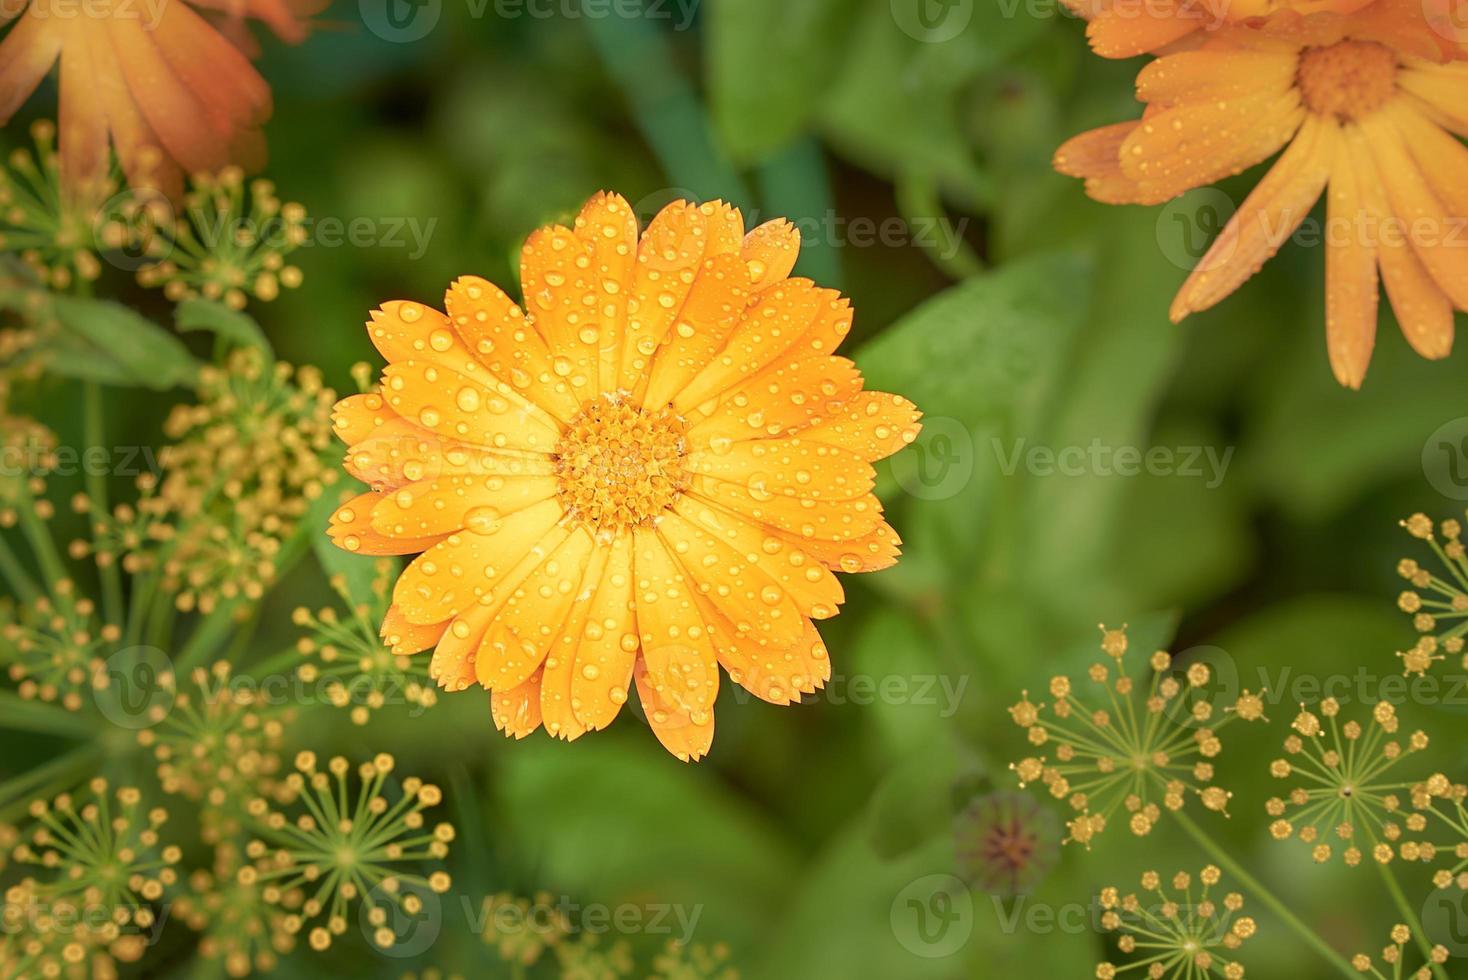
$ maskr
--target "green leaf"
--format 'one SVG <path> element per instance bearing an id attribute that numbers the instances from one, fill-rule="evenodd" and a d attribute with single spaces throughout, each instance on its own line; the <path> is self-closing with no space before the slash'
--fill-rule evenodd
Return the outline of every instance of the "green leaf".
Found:
<path id="1" fill-rule="evenodd" d="M 233 310 L 220 303 L 200 298 L 184 300 L 175 310 L 175 325 L 180 332 L 209 331 L 239 347 L 255 347 L 273 356 L 271 345 L 256 321 L 245 313 Z"/>
<path id="2" fill-rule="evenodd" d="M 796 136 L 816 108 L 842 52 L 854 5 L 850 0 L 808 0 L 799 4 L 781 0 L 742 0 L 736 3 L 713 4 L 706 23 L 707 84 L 714 122 L 724 147 L 740 162 L 760 161 Z"/>
<path id="3" fill-rule="evenodd" d="M 695 769 L 668 756 L 635 718 L 630 704 L 615 727 L 625 732 L 599 734 L 568 746 L 541 736 L 508 746 L 496 755 L 502 769 L 497 783 L 503 819 L 527 867 L 538 867 L 537 882 L 587 902 L 607 902 L 655 895 L 657 901 L 707 908 L 700 934 L 725 938 L 734 946 L 759 943 L 770 927 L 770 917 L 784 900 L 798 856 L 775 825 L 740 794 L 722 785 L 708 762 Z"/>
<path id="4" fill-rule="evenodd" d="M 106 354 L 126 371 L 131 384 L 160 391 L 194 383 L 200 366 L 179 339 L 131 309 L 114 302 L 57 296 L 53 302 L 56 313 L 64 329 Z"/>
<path id="5" fill-rule="evenodd" d="M 878 467 L 885 476 L 878 493 L 895 502 L 895 486 L 914 499 L 909 523 L 902 529 L 913 537 L 915 552 L 943 555 L 957 582 L 971 577 L 972 568 L 983 560 L 1014 564 L 1004 557 L 1005 535 L 1016 533 L 1013 524 L 995 519 L 996 508 L 1016 509 L 1018 481 L 1004 476 L 1005 456 L 996 450 L 1010 444 L 1010 434 L 1032 432 L 1056 396 L 1074 338 L 1089 306 L 1091 262 L 1075 253 L 1057 253 L 1012 263 L 956 285 L 918 308 L 857 352 L 856 359 L 872 389 L 897 392 L 913 401 L 924 414 L 923 431 L 914 444 Z"/>

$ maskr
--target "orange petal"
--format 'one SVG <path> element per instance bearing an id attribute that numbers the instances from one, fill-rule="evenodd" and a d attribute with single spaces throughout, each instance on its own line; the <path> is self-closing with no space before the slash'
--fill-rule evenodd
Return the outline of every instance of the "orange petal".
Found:
<path id="1" fill-rule="evenodd" d="M 465 346 L 500 381 L 510 385 L 523 396 L 563 422 L 568 421 L 579 411 L 580 403 L 566 382 L 554 370 L 553 358 L 544 340 L 519 307 L 497 286 L 479 277 L 463 276 L 451 285 L 445 297 L 447 314 Z"/>
<path id="2" fill-rule="evenodd" d="M 862 391 L 847 400 L 825 419 L 798 431 L 805 438 L 838 446 L 869 461 L 874 461 L 888 457 L 915 441 L 921 429 L 920 419 L 922 414 L 911 402 L 899 395 L 873 391 Z"/>
<path id="3" fill-rule="evenodd" d="M 893 566 L 900 554 L 901 540 L 893 529 L 884 522 L 868 535 L 851 541 L 832 542 L 814 538 L 799 538 L 782 531 L 776 533 L 828 567 L 850 573 L 878 571 Z"/>
<path id="4" fill-rule="evenodd" d="M 590 533 L 582 527 L 568 534 L 506 600 L 490 624 L 478 649 L 476 660 L 477 679 L 482 686 L 496 690 L 508 690 L 519 686 L 544 664 L 551 650 L 568 644 L 564 628 L 585 585 L 596 545 Z"/>
<path id="5" fill-rule="evenodd" d="M 443 535 L 467 528 L 472 533 L 494 533 L 507 516 L 554 497 L 557 491 L 556 481 L 550 477 L 521 477 L 483 476 L 477 475 L 449 475 L 420 483 L 410 484 L 383 496 L 372 511 L 372 527 L 380 533 L 391 538 Z"/>
<path id="6" fill-rule="evenodd" d="M 688 577 L 663 542 L 658 531 L 638 527 L 633 535 L 633 557 L 637 599 L 636 614 L 641 649 L 639 687 L 644 694 L 651 687 L 659 704 L 685 714 L 697 726 L 711 719 L 719 683 L 717 661 L 707 624 L 703 620 L 694 597 L 699 585 Z"/>
<path id="7" fill-rule="evenodd" d="M 828 541 L 855 540 L 871 533 L 882 520 L 882 508 L 876 497 L 870 494 L 847 501 L 817 501 L 779 496 L 753 496 L 738 484 L 695 477 L 688 492 L 710 503 L 717 504 L 750 522 L 778 529 L 799 538 L 817 538 Z"/>
<path id="8" fill-rule="evenodd" d="M 1096 201 L 1111 204 L 1156 203 L 1144 200 L 1139 185 L 1123 172 L 1120 161 L 1121 146 L 1141 124 L 1137 120 L 1106 126 L 1080 134 L 1065 142 L 1055 153 L 1052 162 L 1054 169 L 1061 174 L 1084 179 L 1086 193 Z"/>
<path id="9" fill-rule="evenodd" d="M 532 232 L 521 250 L 520 277 L 527 311 L 550 352 L 556 375 L 564 378 L 579 403 L 595 397 L 598 390 L 602 290 L 593 277 L 593 244 L 563 226 L 547 226 Z"/>
<path id="10" fill-rule="evenodd" d="M 642 402 L 646 406 L 655 408 L 670 404 L 696 375 L 723 349 L 739 317 L 746 307 L 750 287 L 748 266 L 737 253 L 724 253 L 709 257 L 697 273 L 692 287 L 677 314 L 665 344 L 655 355 Z"/>
<path id="11" fill-rule="evenodd" d="M 1433 119 L 1461 136 L 1468 137 L 1468 62 L 1457 62 L 1446 65 L 1433 65 L 1425 63 L 1413 63 L 1398 72 L 1397 81 L 1399 87 L 1416 98 L 1424 108 L 1428 109 Z"/>
<path id="12" fill-rule="evenodd" d="M 642 391 L 653 356 L 664 342 L 704 260 L 709 237 L 704 214 L 693 204 L 678 200 L 662 209 L 652 220 L 639 241 L 637 262 L 627 308 L 627 323 L 621 356 L 618 388 L 638 394 Z"/>
<path id="13" fill-rule="evenodd" d="M 1194 312 L 1210 308 L 1237 289 L 1270 259 L 1306 218 L 1326 186 L 1339 139 L 1338 125 L 1311 115 L 1292 144 L 1255 188 L 1192 272 L 1175 299 L 1170 314 L 1175 323 Z"/>
<path id="14" fill-rule="evenodd" d="M 1189 100 L 1148 116 L 1125 141 L 1119 155 L 1124 174 L 1139 184 L 1145 201 L 1164 201 L 1189 190 L 1240 173 L 1278 152 L 1298 130 L 1306 115 L 1297 90 L 1291 89 L 1284 94 L 1265 93 L 1228 100 Z"/>
<path id="15" fill-rule="evenodd" d="M 861 391 L 862 379 L 854 364 L 845 358 L 819 357 L 790 362 L 766 370 L 749 382 L 723 395 L 715 409 L 707 416 L 694 422 L 688 432 L 689 448 L 701 448 L 740 440 L 766 438 L 788 435 L 817 423 L 842 410 L 845 402 Z"/>
<path id="16" fill-rule="evenodd" d="M 824 620 L 834 616 L 844 599 L 842 585 L 813 552 L 822 544 L 815 540 L 795 540 L 770 527 L 760 527 L 734 513 L 703 500 L 685 495 L 673 509 L 688 521 L 712 533 L 741 555 L 758 557 L 758 567 L 792 598 L 803 616 Z"/>
<path id="17" fill-rule="evenodd" d="M 31 96 L 61 55 L 64 36 L 57 22 L 38 15 L 33 4 L 0 44 L 0 125 L 6 124 L 23 103 Z"/>
<path id="18" fill-rule="evenodd" d="M 1445 358 L 1451 351 L 1454 333 L 1454 317 L 1452 304 L 1419 260 L 1387 204 L 1381 180 L 1364 137 L 1357 127 L 1347 130 L 1353 159 L 1358 169 L 1363 194 L 1382 231 L 1379 243 L 1379 260 L 1382 280 L 1398 323 L 1409 344 L 1422 356 L 1432 359 Z"/>
<path id="19" fill-rule="evenodd" d="M 745 485 L 752 494 L 779 494 L 816 500 L 847 500 L 864 495 L 873 488 L 874 471 L 869 463 L 852 453 L 828 444 L 798 437 L 740 442 L 719 450 L 693 451 L 685 460 L 689 472 Z"/>
<path id="20" fill-rule="evenodd" d="M 1262 95 L 1282 95 L 1296 83 L 1298 56 L 1283 53 L 1225 49 L 1206 49 L 1178 53 L 1156 59 L 1141 70 L 1136 83 L 1138 98 L 1144 102 L 1169 104 L 1189 100 L 1253 98 Z"/>
<path id="21" fill-rule="evenodd" d="M 793 269 L 799 257 L 801 242 L 799 230 L 786 219 L 776 219 L 757 226 L 745 236 L 741 253 L 749 268 L 752 291 L 758 292 L 788 277 Z"/>
<path id="22" fill-rule="evenodd" d="M 785 280 L 758 294 L 730 331 L 720 353 L 707 364 L 677 394 L 673 404 L 679 411 L 688 412 L 753 377 L 784 355 L 793 354 L 801 338 L 820 328 L 826 336 L 837 334 L 844 336 L 851 324 L 850 305 L 837 291 L 818 288 L 807 279 Z M 842 326 L 816 327 L 821 320 L 841 322 Z M 830 345 L 825 354 L 834 353 L 834 345 Z"/>
<path id="23" fill-rule="evenodd" d="M 547 501 L 507 517 L 500 529 L 489 535 L 464 532 L 451 535 L 427 550 L 411 563 L 399 578 L 392 597 L 410 623 L 425 624 L 442 622 L 476 606 L 487 593 L 500 587 L 526 555 L 533 554 L 563 514 L 556 501 Z"/>
<path id="24" fill-rule="evenodd" d="M 802 630 L 803 617 L 797 605 L 760 561 L 752 561 L 704 527 L 692 523 L 675 513 L 664 514 L 656 530 L 687 581 L 743 635 L 762 645 L 787 646 L 795 641 Z"/>
<path id="25" fill-rule="evenodd" d="M 407 360 L 390 364 L 383 372 L 383 393 L 391 409 L 438 438 L 471 443 L 488 449 L 540 453 L 552 452 L 560 437 L 559 425 L 536 407 L 508 393 L 507 386 L 490 378 L 483 368 L 478 369 L 479 378 L 468 376 L 430 361 Z"/>
<path id="26" fill-rule="evenodd" d="M 640 644 L 637 632 L 633 576 L 632 534 L 623 530 L 609 546 L 609 552 L 600 582 L 591 601 L 591 612 L 581 636 L 571 680 L 571 703 L 577 720 L 589 729 L 600 730 L 612 722 L 628 699 L 633 670 Z"/>
<path id="27" fill-rule="evenodd" d="M 328 534 L 335 545 L 353 554 L 380 556 L 417 554 L 428 550 L 443 540 L 442 535 L 419 538 L 402 537 L 389 538 L 375 531 L 371 525 L 372 508 L 383 499 L 381 494 L 369 491 L 353 498 L 339 508 L 330 519 Z M 421 620 L 426 623 L 433 620 Z"/>
<path id="28" fill-rule="evenodd" d="M 1101 13 L 1088 23 L 1087 35 L 1094 51 L 1103 57 L 1116 59 L 1133 57 L 1158 50 L 1208 25 L 1207 16 L 1201 13 L 1188 13 L 1180 4 L 1166 0 L 1157 0 L 1145 6 L 1132 3 L 1121 3 Z"/>
<path id="29" fill-rule="evenodd" d="M 1444 205 L 1409 152 L 1399 132 L 1382 113 L 1362 119 L 1361 125 L 1371 149 L 1378 173 L 1382 176 L 1389 205 L 1407 230 L 1409 240 L 1421 261 L 1437 284 L 1459 309 L 1468 310 L 1468 249 L 1452 231 L 1455 224 Z"/>
<path id="30" fill-rule="evenodd" d="M 1326 330 L 1329 359 L 1337 381 L 1348 387 L 1358 390 L 1364 379 L 1374 346 L 1378 312 L 1377 250 L 1373 242 L 1375 234 L 1352 159 L 1349 132 L 1346 139 L 1338 141 L 1337 157 L 1329 185 L 1326 263 Z"/>
<path id="31" fill-rule="evenodd" d="M 538 672 L 516 688 L 503 691 L 495 691 L 490 695 L 491 713 L 496 729 L 515 739 L 523 739 L 541 727 L 542 720 L 541 707 L 542 676 Z"/>
<path id="32" fill-rule="evenodd" d="M 107 176 L 110 164 L 109 129 L 96 81 L 98 67 L 94 62 L 89 41 L 94 34 L 88 30 L 76 33 L 63 52 L 61 58 L 58 125 L 61 179 L 68 188 L 98 189 Z"/>
<path id="33" fill-rule="evenodd" d="M 638 658 L 634 672 L 634 678 L 648 725 L 664 748 L 680 760 L 686 762 L 698 761 L 708 753 L 712 743 L 714 731 L 714 716 L 712 711 L 707 712 L 695 721 L 693 713 L 669 700 L 659 689 L 657 681 L 650 676 L 643 660 Z"/>
<path id="34" fill-rule="evenodd" d="M 591 251 L 591 269 L 596 297 L 594 318 L 599 320 L 597 388 L 600 392 L 617 391 L 620 377 L 620 359 L 626 327 L 626 307 L 636 264 L 638 229 L 636 214 L 626 200 L 617 194 L 601 192 L 588 201 L 576 218 L 573 227 L 576 235 L 589 244 Z"/>
<path id="35" fill-rule="evenodd" d="M 398 655 L 412 655 L 435 647 L 440 641 L 449 626 L 448 620 L 435 624 L 422 625 L 410 623 L 396 607 L 390 607 L 380 627 L 380 635 L 394 653 Z"/>

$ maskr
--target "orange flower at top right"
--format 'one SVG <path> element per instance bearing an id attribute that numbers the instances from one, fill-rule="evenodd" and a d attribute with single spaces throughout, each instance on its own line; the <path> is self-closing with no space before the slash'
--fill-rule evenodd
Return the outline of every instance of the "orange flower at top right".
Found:
<path id="1" fill-rule="evenodd" d="M 1326 333 L 1330 365 L 1341 385 L 1361 387 L 1374 346 L 1381 283 L 1409 344 L 1425 358 L 1444 358 L 1452 348 L 1455 310 L 1468 310 L 1468 150 L 1458 138 L 1468 136 L 1468 61 L 1451 60 L 1421 0 L 1378 0 L 1355 13 L 1271 18 L 1267 25 L 1231 25 L 1191 36 L 1181 51 L 1165 54 L 1144 67 L 1137 80 L 1138 98 L 1147 105 L 1141 120 L 1096 129 L 1068 141 L 1055 155 L 1056 170 L 1083 179 L 1090 197 L 1111 204 L 1157 204 L 1250 168 L 1283 151 L 1193 270 L 1171 307 L 1174 322 L 1216 304 L 1242 285 L 1296 233 L 1322 195 L 1326 195 Z"/>

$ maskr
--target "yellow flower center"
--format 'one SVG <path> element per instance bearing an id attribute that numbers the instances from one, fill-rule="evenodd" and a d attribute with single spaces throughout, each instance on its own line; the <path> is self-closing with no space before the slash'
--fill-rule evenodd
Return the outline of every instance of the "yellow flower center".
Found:
<path id="1" fill-rule="evenodd" d="M 1325 47 L 1308 48 L 1301 56 L 1297 76 L 1303 101 L 1310 110 L 1318 114 L 1334 116 L 1342 120 L 1358 119 L 1375 111 L 1388 102 L 1396 93 L 1397 59 L 1389 49 L 1377 43 L 1347 40 Z"/>
<path id="2" fill-rule="evenodd" d="M 668 408 L 648 412 L 613 395 L 593 403 L 572 420 L 554 452 L 559 497 L 568 514 L 598 533 L 643 525 L 674 504 L 687 486 L 688 474 L 684 461 L 686 424 Z"/>

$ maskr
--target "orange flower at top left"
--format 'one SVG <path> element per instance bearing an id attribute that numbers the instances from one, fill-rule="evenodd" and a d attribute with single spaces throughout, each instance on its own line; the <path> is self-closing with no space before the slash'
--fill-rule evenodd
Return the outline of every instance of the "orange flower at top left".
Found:
<path id="1" fill-rule="evenodd" d="M 191 5 L 165 0 L 0 0 L 0 27 L 14 21 L 0 46 L 0 124 L 6 124 L 59 62 L 59 134 L 62 180 L 73 189 L 100 182 L 110 165 L 109 145 L 114 148 L 131 185 L 155 187 L 172 197 L 180 194 L 184 173 L 216 172 L 231 164 L 254 170 L 263 164 L 265 149 L 261 128 L 272 109 L 270 88 L 235 43 Z M 300 40 L 305 28 L 286 0 L 224 5 L 228 13 L 217 13 L 218 1 L 200 3 L 231 37 L 243 37 L 237 29 L 240 14 L 261 17 L 286 41 Z"/>

